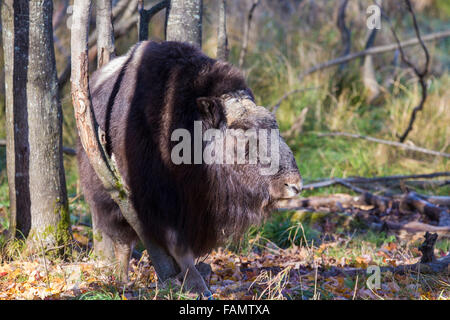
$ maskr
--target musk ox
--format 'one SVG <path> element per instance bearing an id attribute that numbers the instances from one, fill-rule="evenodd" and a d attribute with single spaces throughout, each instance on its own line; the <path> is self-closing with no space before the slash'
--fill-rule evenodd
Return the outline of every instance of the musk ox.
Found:
<path id="1" fill-rule="evenodd" d="M 125 56 L 116 58 L 93 74 L 90 84 L 94 112 L 100 127 L 106 132 L 107 152 L 115 157 L 120 173 L 131 192 L 132 202 L 149 235 L 173 257 L 182 271 L 195 270 L 194 261 L 230 237 L 238 237 L 252 224 L 256 224 L 272 211 L 278 200 L 294 197 L 302 190 L 301 177 L 292 152 L 278 133 L 278 127 L 273 114 L 263 107 L 255 105 L 253 92 L 248 88 L 241 72 L 230 64 L 210 58 L 193 46 L 177 42 L 145 42 L 137 43 Z M 92 212 L 94 226 L 101 234 L 94 236 L 105 256 L 112 255 L 108 248 L 114 248 L 114 253 L 126 275 L 131 249 L 138 238 L 102 185 L 79 142 L 78 147 L 78 158 L 82 189 Z M 218 144 L 220 140 L 234 141 L 225 153 L 236 150 L 237 140 L 230 138 L 230 129 L 247 131 L 252 130 L 276 130 L 276 140 L 266 144 L 271 146 L 276 144 L 278 157 L 277 170 L 269 174 L 261 174 L 261 168 L 269 166 L 258 157 L 256 162 L 237 163 L 199 162 L 196 156 L 208 146 Z M 213 129 L 224 134 L 220 139 L 213 136 L 201 142 L 200 149 L 191 141 L 193 153 L 182 150 L 179 156 L 190 161 L 178 162 L 173 159 L 173 150 L 180 142 L 172 134 L 178 129 L 194 134 L 196 124 L 201 123 L 202 131 Z M 194 290 L 200 291 L 208 289 L 202 280 Z M 245 156 L 249 158 L 250 148 L 248 140 L 245 145 Z M 100 246 L 100 242 L 114 244 Z"/>

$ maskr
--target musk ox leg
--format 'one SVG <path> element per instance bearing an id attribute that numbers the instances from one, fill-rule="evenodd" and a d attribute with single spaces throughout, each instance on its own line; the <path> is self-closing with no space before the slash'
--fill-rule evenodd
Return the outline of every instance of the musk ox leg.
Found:
<path id="1" fill-rule="evenodd" d="M 127 283 L 128 281 L 128 271 L 129 263 L 135 242 L 133 236 L 125 237 L 121 237 L 113 236 L 102 230 L 95 227 L 95 222 L 94 225 L 94 252 L 96 260 L 102 265 L 113 265 L 115 268 L 120 282 Z"/>
<path id="2" fill-rule="evenodd" d="M 115 258 L 117 263 L 119 274 L 119 281 L 123 283 L 128 283 L 128 277 L 129 263 L 134 246 L 134 243 L 123 243 L 116 241 L 114 245 Z"/>
<path id="3" fill-rule="evenodd" d="M 167 235 L 168 250 L 179 266 L 181 271 L 177 276 L 179 280 L 183 281 L 183 287 L 188 291 L 192 291 L 202 295 L 205 297 L 209 298 L 213 295 L 208 288 L 202 275 L 197 268 L 195 264 L 195 258 L 193 254 L 188 250 L 180 250 L 177 247 L 176 234 L 173 232 L 168 232 Z M 199 264 L 202 270 L 206 268 L 207 264 L 203 265 Z"/>
<path id="4" fill-rule="evenodd" d="M 100 264 L 114 265 L 120 282 L 128 283 L 128 267 L 134 245 L 137 239 L 135 232 L 121 216 L 119 208 L 110 199 L 111 203 L 106 204 L 101 202 L 95 201 L 90 202 L 92 217 L 94 237 L 94 251 L 95 257 Z"/>
<path id="5" fill-rule="evenodd" d="M 113 263 L 115 258 L 114 247 L 114 242 L 111 237 L 110 237 L 104 232 L 96 226 L 96 220 L 93 216 L 93 228 L 94 248 L 94 252 L 95 256 L 99 261 L 109 263 Z"/>
<path id="6" fill-rule="evenodd" d="M 208 288 L 201 274 L 197 269 L 195 265 L 195 261 L 193 255 L 189 253 L 181 255 L 172 254 L 182 270 L 178 276 L 178 277 L 184 284 L 184 288 L 188 291 L 192 291 L 202 295 L 208 298 L 212 296 L 212 294 Z"/>
<path id="7" fill-rule="evenodd" d="M 194 266 L 196 267 L 196 268 L 207 283 L 209 283 L 210 278 L 212 273 L 212 269 L 210 265 L 206 263 L 202 262 L 200 262 Z"/>

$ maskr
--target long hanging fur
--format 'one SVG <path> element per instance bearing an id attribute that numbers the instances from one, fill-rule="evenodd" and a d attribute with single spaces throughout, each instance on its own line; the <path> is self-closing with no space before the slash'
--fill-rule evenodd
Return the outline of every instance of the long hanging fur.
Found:
<path id="1" fill-rule="evenodd" d="M 239 70 L 230 64 L 209 58 L 193 46 L 176 42 L 146 42 L 137 43 L 125 56 L 117 58 L 94 74 L 90 83 L 94 110 L 98 123 L 107 132 L 108 151 L 114 154 L 121 173 L 132 193 L 132 201 L 149 234 L 164 247 L 167 229 L 175 231 L 181 248 L 189 249 L 197 256 L 205 254 L 229 236 L 242 234 L 250 224 L 257 223 L 262 219 L 270 207 L 270 199 L 267 189 L 267 180 L 256 173 L 255 168 L 242 166 L 237 170 L 233 165 L 174 165 L 170 159 L 171 149 L 176 143 L 171 141 L 171 132 L 178 128 L 185 128 L 192 133 L 194 120 L 203 120 L 205 130 L 214 123 L 224 127 L 224 106 L 217 102 L 215 119 L 209 119 L 199 112 L 197 98 L 204 97 L 217 98 L 227 93 L 245 90 L 253 100 L 253 95 Z M 102 221 L 101 226 L 106 232 L 132 238 L 135 234 L 126 222 L 117 207 L 107 194 L 92 169 L 83 150 L 78 148 L 80 171 L 84 193 L 92 208 L 94 203 Z M 275 120 L 264 123 L 247 120 L 235 123 L 234 127 L 276 127 Z"/>

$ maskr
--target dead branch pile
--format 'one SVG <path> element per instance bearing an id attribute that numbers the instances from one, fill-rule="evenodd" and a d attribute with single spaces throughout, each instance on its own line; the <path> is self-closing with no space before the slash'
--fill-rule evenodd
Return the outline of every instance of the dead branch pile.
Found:
<path id="1" fill-rule="evenodd" d="M 301 210 L 323 212 L 348 212 L 355 215 L 359 219 L 365 222 L 369 227 L 379 230 L 404 230 L 411 233 L 422 232 L 436 232 L 440 235 L 450 235 L 450 196 L 435 196 L 420 194 L 412 189 L 428 185 L 432 185 L 437 188 L 448 184 L 449 180 L 412 180 L 416 179 L 430 179 L 438 177 L 448 177 L 450 172 L 437 172 L 437 173 L 402 176 L 392 176 L 367 178 L 359 177 L 342 179 L 336 178 L 324 180 L 305 185 L 304 190 L 311 190 L 338 185 L 342 186 L 356 193 L 358 195 L 340 194 L 335 194 L 324 196 L 315 196 L 281 201 L 278 205 L 279 211 L 292 210 Z M 395 192 L 395 187 L 400 188 L 401 192 Z"/>

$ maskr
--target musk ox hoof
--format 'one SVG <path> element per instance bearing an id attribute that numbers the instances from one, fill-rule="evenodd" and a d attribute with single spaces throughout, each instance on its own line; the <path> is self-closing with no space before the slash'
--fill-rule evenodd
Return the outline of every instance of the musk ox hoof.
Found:
<path id="1" fill-rule="evenodd" d="M 180 273 L 176 278 L 180 281 L 182 281 L 182 286 L 183 290 L 201 295 L 209 292 L 209 297 L 211 294 L 202 276 L 195 266 L 193 269 L 189 269 L 185 271 Z"/>
<path id="2" fill-rule="evenodd" d="M 215 300 L 212 293 L 210 292 L 212 291 L 207 290 L 202 293 L 202 294 L 198 296 L 197 300 Z"/>

